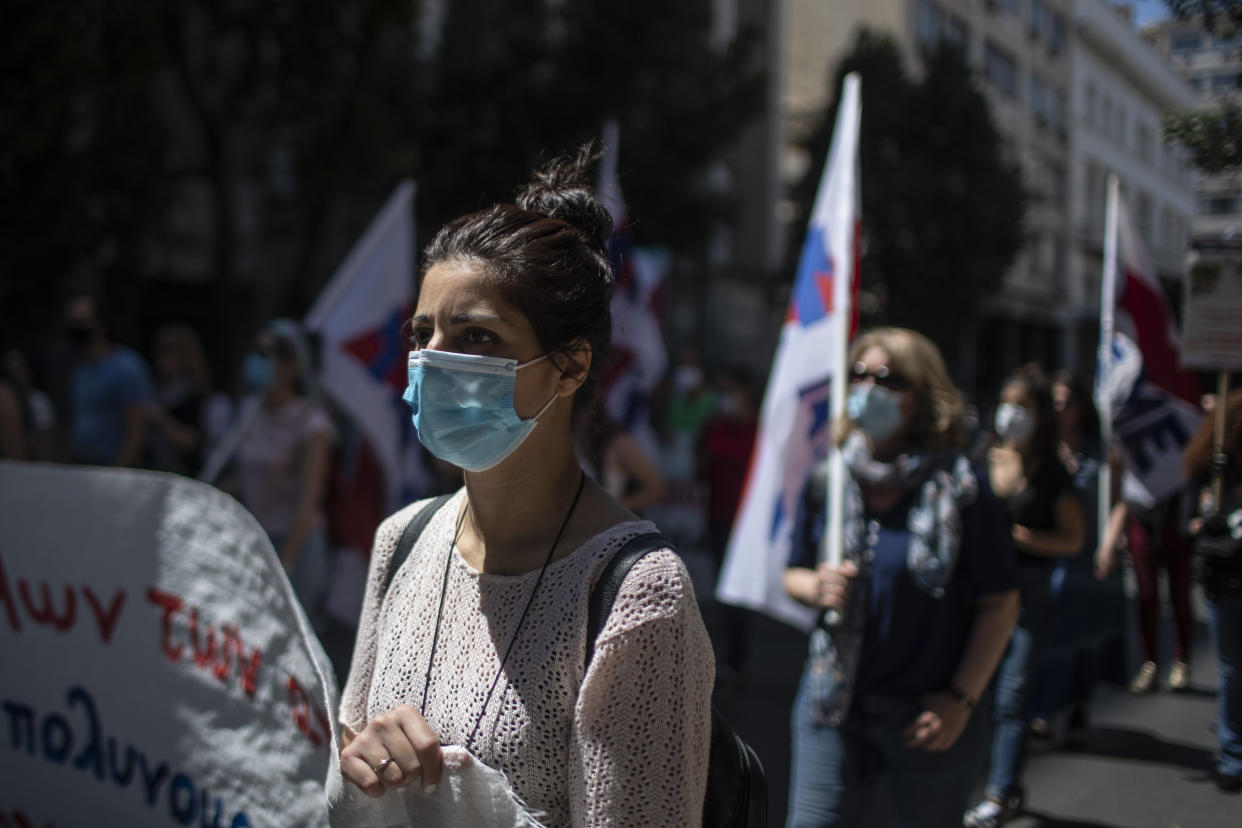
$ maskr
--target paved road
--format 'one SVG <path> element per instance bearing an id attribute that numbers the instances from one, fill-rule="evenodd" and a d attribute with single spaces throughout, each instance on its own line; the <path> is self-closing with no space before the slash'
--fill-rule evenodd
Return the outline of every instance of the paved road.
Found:
<path id="1" fill-rule="evenodd" d="M 1026 775 L 1028 794 L 1026 812 L 1010 826 L 1023 828 L 1242 828 L 1242 795 L 1225 795 L 1216 790 L 1212 778 L 1215 659 L 1203 625 L 1200 605 L 1198 645 L 1190 692 L 1174 694 L 1165 691 L 1134 698 L 1115 685 L 1102 685 L 1085 747 L 1071 752 L 1048 743 L 1035 743 Z M 745 673 L 735 681 L 724 681 L 717 702 L 737 731 L 756 749 L 765 765 L 770 785 L 770 827 L 783 826 L 788 782 L 789 715 L 805 649 L 805 638 L 790 628 L 757 615 L 750 615 L 750 658 Z M 712 624 L 716 607 L 705 601 L 704 614 Z M 699 575 L 697 562 L 689 561 L 692 574 Z"/>

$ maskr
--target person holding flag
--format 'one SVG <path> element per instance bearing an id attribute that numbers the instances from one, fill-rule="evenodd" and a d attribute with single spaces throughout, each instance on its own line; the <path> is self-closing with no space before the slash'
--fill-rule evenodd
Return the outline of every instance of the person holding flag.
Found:
<path id="1" fill-rule="evenodd" d="M 828 462 L 819 463 L 806 484 L 794 528 L 784 587 L 794 600 L 821 613 L 794 705 L 789 827 L 871 825 L 875 820 L 865 810 L 876 784 L 888 785 L 898 825 L 958 827 L 987 759 L 990 723 L 984 694 L 1008 641 L 1018 615 L 1017 575 L 1008 524 L 986 478 L 963 454 L 962 405 L 938 350 L 926 337 L 906 329 L 880 328 L 860 336 L 851 349 L 847 415 L 837 426 L 837 444 L 846 468 L 842 514 L 844 559 L 840 564 L 818 563 L 828 524 L 825 508 Z"/>
<path id="2" fill-rule="evenodd" d="M 1165 295 L 1123 200 L 1116 175 L 1109 179 L 1104 261 L 1101 285 L 1101 329 L 1097 392 L 1104 441 L 1118 461 L 1102 468 L 1100 525 L 1106 527 L 1097 555 L 1097 576 L 1104 579 L 1116 563 L 1118 551 L 1127 548 L 1138 583 L 1139 631 L 1143 662 L 1129 689 L 1142 694 L 1154 688 L 1157 674 L 1158 571 L 1162 564 L 1167 570 L 1176 634 L 1173 644 L 1173 663 L 1166 680 L 1172 690 L 1187 688 L 1193 624 L 1190 596 L 1191 546 L 1187 528 L 1191 510 L 1181 456 L 1202 417 L 1199 385 L 1194 375 L 1181 367 L 1180 346 Z M 1111 484 L 1113 465 L 1123 471 L 1118 500 Z M 1114 501 L 1110 514 L 1103 511 Z"/>

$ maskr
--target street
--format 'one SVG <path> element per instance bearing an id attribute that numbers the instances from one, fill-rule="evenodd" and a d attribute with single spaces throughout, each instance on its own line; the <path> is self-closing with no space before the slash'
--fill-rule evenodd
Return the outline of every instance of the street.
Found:
<path id="1" fill-rule="evenodd" d="M 1164 690 L 1142 697 L 1132 696 L 1115 684 L 1102 684 L 1098 690 L 1086 746 L 1075 751 L 1054 746 L 1051 742 L 1033 741 L 1025 779 L 1028 793 L 1024 815 L 1009 824 L 1015 828 L 1224 828 L 1242 825 L 1242 796 L 1221 794 L 1215 787 L 1211 771 L 1215 747 L 1214 734 L 1216 663 L 1201 603 L 1196 593 L 1196 641 L 1190 691 L 1175 694 Z M 805 647 L 805 638 L 788 626 L 751 613 L 748 661 L 744 676 L 724 679 L 716 700 L 733 727 L 759 752 L 769 783 L 769 825 L 775 828 L 784 825 L 789 769 L 789 717 Z M 699 584 L 704 567 L 691 559 L 689 565 Z M 705 601 L 704 613 L 711 624 L 716 607 Z"/>

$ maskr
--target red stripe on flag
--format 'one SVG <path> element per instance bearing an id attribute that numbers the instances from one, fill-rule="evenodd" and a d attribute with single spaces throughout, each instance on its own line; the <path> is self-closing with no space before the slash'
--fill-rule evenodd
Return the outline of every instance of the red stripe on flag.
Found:
<path id="1" fill-rule="evenodd" d="M 1180 368 L 1178 348 L 1171 339 L 1171 321 L 1165 297 L 1138 274 L 1127 267 L 1124 272 L 1124 287 L 1118 303 L 1131 317 L 1146 371 L 1155 384 L 1186 401 L 1197 408 L 1201 397 L 1199 383 L 1194 375 Z"/>

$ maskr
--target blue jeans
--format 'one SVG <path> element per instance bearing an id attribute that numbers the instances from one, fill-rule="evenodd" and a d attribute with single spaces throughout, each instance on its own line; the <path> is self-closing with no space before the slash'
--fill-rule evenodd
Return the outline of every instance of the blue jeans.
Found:
<path id="1" fill-rule="evenodd" d="M 1219 665 L 1217 736 L 1220 744 L 1216 767 L 1219 773 L 1232 776 L 1242 775 L 1242 671 L 1242 597 L 1209 602 L 1216 641 Z"/>
<path id="2" fill-rule="evenodd" d="M 902 732 L 922 709 L 917 703 L 891 698 L 867 697 L 856 701 L 846 722 L 840 727 L 817 724 L 811 714 L 805 670 L 792 715 L 793 735 L 788 828 L 868 828 L 878 824 L 875 813 L 868 813 L 868 805 L 874 801 L 877 787 L 883 785 L 892 809 L 895 825 L 923 828 L 960 828 L 974 786 L 982 773 L 986 756 L 990 715 L 985 703 L 973 712 L 963 734 L 947 752 L 930 752 L 904 747 Z"/>
<path id="3" fill-rule="evenodd" d="M 1040 566 L 1027 566 L 1019 568 L 1019 581 L 1021 606 L 1019 619 L 993 681 L 994 691 L 995 717 L 989 773 L 985 795 L 999 799 L 1015 792 L 1018 788 L 1026 758 L 1030 715 L 1030 704 L 1042 651 L 1052 619 L 1053 607 L 1049 583 L 1051 569 Z"/>

